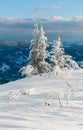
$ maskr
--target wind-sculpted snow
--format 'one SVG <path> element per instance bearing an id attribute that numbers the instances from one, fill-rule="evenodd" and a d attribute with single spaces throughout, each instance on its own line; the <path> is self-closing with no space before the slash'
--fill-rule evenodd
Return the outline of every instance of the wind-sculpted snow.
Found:
<path id="1" fill-rule="evenodd" d="M 63 75 L 55 77 L 50 73 L 41 75 L 42 76 L 35 76 L 28 78 L 24 78 L 24 79 L 9 83 L 4 85 L 0 85 L 0 129 L 3 130 L 30 130 L 83 130 L 83 70 L 79 70 L 75 71 L 72 71 L 70 75 Z"/>

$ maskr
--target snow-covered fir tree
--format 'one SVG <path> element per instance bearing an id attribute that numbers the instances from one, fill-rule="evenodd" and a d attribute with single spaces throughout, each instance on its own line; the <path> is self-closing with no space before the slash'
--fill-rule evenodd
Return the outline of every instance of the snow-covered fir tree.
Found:
<path id="1" fill-rule="evenodd" d="M 48 56 L 48 52 L 46 50 L 47 44 L 46 46 L 47 38 L 45 37 L 45 33 L 43 29 L 43 26 L 41 26 L 39 30 L 38 25 L 39 24 L 35 24 L 35 27 L 33 35 L 34 38 L 31 42 L 31 48 L 30 46 L 31 49 L 29 55 L 29 62 L 27 66 L 25 68 L 24 66 L 22 70 L 21 68 L 21 72 L 26 75 L 28 75 L 27 68 L 34 68 L 33 71 L 34 72 L 30 71 L 30 72 L 34 74 L 44 73 L 49 72 L 49 71 L 51 68 L 50 64 L 47 62 L 46 63 L 46 59 Z M 29 66 L 31 67 L 28 67 Z"/>
<path id="2" fill-rule="evenodd" d="M 47 46 L 46 41 L 47 43 L 47 37 L 45 37 L 45 33 L 43 29 L 43 26 L 41 26 L 39 33 L 39 42 L 38 46 L 37 59 L 37 65 L 38 71 L 39 73 L 43 73 L 48 72 L 51 68 L 50 64 L 47 62 L 46 63 L 46 59 L 48 56 L 48 51 L 46 51 Z"/>
<path id="3" fill-rule="evenodd" d="M 52 63 L 54 64 L 55 68 L 66 69 L 78 69 L 79 67 L 75 61 L 71 59 L 73 58 L 69 55 L 65 55 L 64 48 L 63 49 L 62 44 L 59 36 L 58 39 L 59 40 L 53 41 L 53 47 L 51 53 L 51 58 L 50 58 Z"/>
<path id="4" fill-rule="evenodd" d="M 65 67 L 64 66 L 64 50 L 61 46 L 61 41 L 59 36 L 58 39 L 59 40 L 54 40 L 53 43 L 53 45 L 51 53 L 51 60 L 56 67 L 57 65 L 61 68 Z"/>
<path id="5" fill-rule="evenodd" d="M 36 62 L 38 53 L 38 49 L 39 39 L 39 30 L 37 22 L 34 26 L 35 27 L 34 30 L 33 35 L 33 39 L 31 40 L 30 51 L 29 56 L 29 60 L 28 58 L 29 64 L 30 64 L 35 67 L 36 67 Z"/>

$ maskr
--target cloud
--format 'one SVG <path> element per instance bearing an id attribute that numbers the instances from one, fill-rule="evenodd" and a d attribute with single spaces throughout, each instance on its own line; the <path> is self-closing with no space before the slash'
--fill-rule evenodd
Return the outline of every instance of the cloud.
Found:
<path id="1" fill-rule="evenodd" d="M 32 19 L 20 19 L 6 18 L 0 18 L 0 28 L 32 28 L 32 23 L 33 23 Z"/>
<path id="2" fill-rule="evenodd" d="M 54 22 L 55 21 L 69 21 L 69 19 L 65 18 L 64 18 L 61 16 L 52 16 L 54 17 L 50 17 L 49 20 L 50 21 Z"/>
<path id="3" fill-rule="evenodd" d="M 5 18 L 0 18 L 0 40 L 5 39 L 18 39 L 18 40 L 30 38 L 32 35 L 34 26 L 34 21 L 36 20 L 32 19 L 26 18 L 21 19 Z M 38 24 L 42 24 L 44 26 L 46 34 L 47 33 L 72 33 L 83 34 L 83 16 L 77 16 L 71 19 L 68 19 L 61 16 L 52 16 L 54 17 L 46 18 L 42 18 L 37 20 L 40 23 Z M 29 35 L 30 37 L 28 37 Z"/>
<path id="4" fill-rule="evenodd" d="M 83 16 L 75 16 L 74 19 L 76 21 L 83 21 Z"/>
<path id="5" fill-rule="evenodd" d="M 51 27 L 50 28 L 49 31 L 62 32 L 76 33 L 83 33 L 83 21 L 82 17 L 79 17 L 78 16 L 79 20 L 75 19 L 78 17 L 74 17 L 75 18 L 71 19 L 64 18 L 61 16 L 56 16 L 49 18 L 49 26 L 47 28 Z"/>

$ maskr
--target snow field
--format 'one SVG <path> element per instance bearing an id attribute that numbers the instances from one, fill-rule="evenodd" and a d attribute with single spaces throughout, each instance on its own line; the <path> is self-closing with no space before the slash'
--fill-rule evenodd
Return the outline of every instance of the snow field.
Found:
<path id="1" fill-rule="evenodd" d="M 49 76 L 45 74 L 41 76 L 34 76 L 30 78 L 27 78 L 13 82 L 4 85 L 0 85 L 0 129 L 3 130 L 30 130 L 82 130 L 83 128 L 83 70 L 79 70 L 77 71 L 72 71 L 71 75 L 67 77 L 68 76 L 55 77 Z M 70 86 L 67 85 L 69 84 Z"/>

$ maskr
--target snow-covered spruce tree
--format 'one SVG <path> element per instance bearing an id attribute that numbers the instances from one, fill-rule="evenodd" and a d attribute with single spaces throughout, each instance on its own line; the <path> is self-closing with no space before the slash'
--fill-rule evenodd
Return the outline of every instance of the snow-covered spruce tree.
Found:
<path id="1" fill-rule="evenodd" d="M 37 56 L 36 61 L 36 65 L 39 73 L 42 73 L 49 72 L 49 71 L 51 68 L 50 64 L 47 62 L 46 63 L 46 59 L 48 56 L 48 51 L 46 51 L 47 43 L 46 45 L 47 39 L 47 37 L 45 37 L 45 33 L 43 29 L 43 26 L 41 26 L 39 31 L 39 35 L 38 48 Z"/>
<path id="2" fill-rule="evenodd" d="M 37 69 L 36 65 L 36 63 L 38 52 L 39 36 L 39 30 L 37 22 L 34 26 L 35 27 L 34 30 L 33 35 L 33 39 L 31 41 L 30 50 L 28 62 L 29 60 L 29 63 L 28 64 L 33 66 L 36 70 Z M 36 67 L 36 68 L 35 68 L 35 67 Z"/>
<path id="3" fill-rule="evenodd" d="M 35 59 L 37 55 L 37 52 L 38 50 L 37 49 L 38 48 L 38 40 L 39 40 L 39 29 L 38 29 L 38 24 L 36 23 L 34 25 L 33 39 L 31 40 L 31 45 L 30 45 L 30 53 L 29 52 L 28 65 L 25 66 L 23 67 L 20 70 L 21 73 L 22 73 L 22 77 L 24 74 L 25 76 L 30 76 L 34 74 L 37 74 L 38 72 L 37 72 L 37 68 L 36 68 L 32 66 L 33 64 L 35 64 Z M 30 63 L 32 63 L 30 64 Z M 31 64 L 32 64 L 32 65 Z"/>
<path id="4" fill-rule="evenodd" d="M 49 72 L 49 71 L 51 68 L 50 64 L 46 62 L 46 58 L 48 57 L 48 52 L 46 50 L 47 45 L 46 44 L 47 39 L 44 34 L 45 34 L 45 33 L 42 26 L 41 26 L 39 30 L 37 23 L 36 25 L 35 23 L 35 27 L 33 35 L 34 39 L 31 41 L 31 45 L 30 50 L 31 48 L 29 55 L 29 60 L 28 64 L 25 68 L 24 66 L 23 69 L 21 69 L 22 74 L 25 75 L 29 75 L 28 70 L 30 71 L 29 72 L 31 72 L 31 74 L 39 74 Z M 31 68 L 35 68 L 33 69 L 32 70 Z M 31 67 L 29 67 L 27 66 L 29 66 Z M 30 69 L 30 70 L 29 69 L 30 68 Z"/>
<path id="5" fill-rule="evenodd" d="M 59 36 L 58 39 L 59 40 L 53 41 L 53 47 L 51 53 L 51 58 L 50 59 L 51 61 L 54 65 L 54 70 L 58 70 L 57 71 L 56 73 L 60 73 L 62 71 L 59 71 L 64 69 L 65 70 L 74 69 L 78 69 L 79 68 L 77 64 L 73 59 L 72 61 L 72 57 L 69 55 L 65 55 L 64 48 L 62 46 L 61 41 Z"/>
<path id="6" fill-rule="evenodd" d="M 64 50 L 61 46 L 61 41 L 59 36 L 58 39 L 59 40 L 54 40 L 53 42 L 53 46 L 51 52 L 51 59 L 50 57 L 51 63 L 52 61 L 54 65 L 57 66 L 57 65 L 61 68 L 65 67 L 64 66 L 64 59 L 65 61 L 64 56 Z"/>

